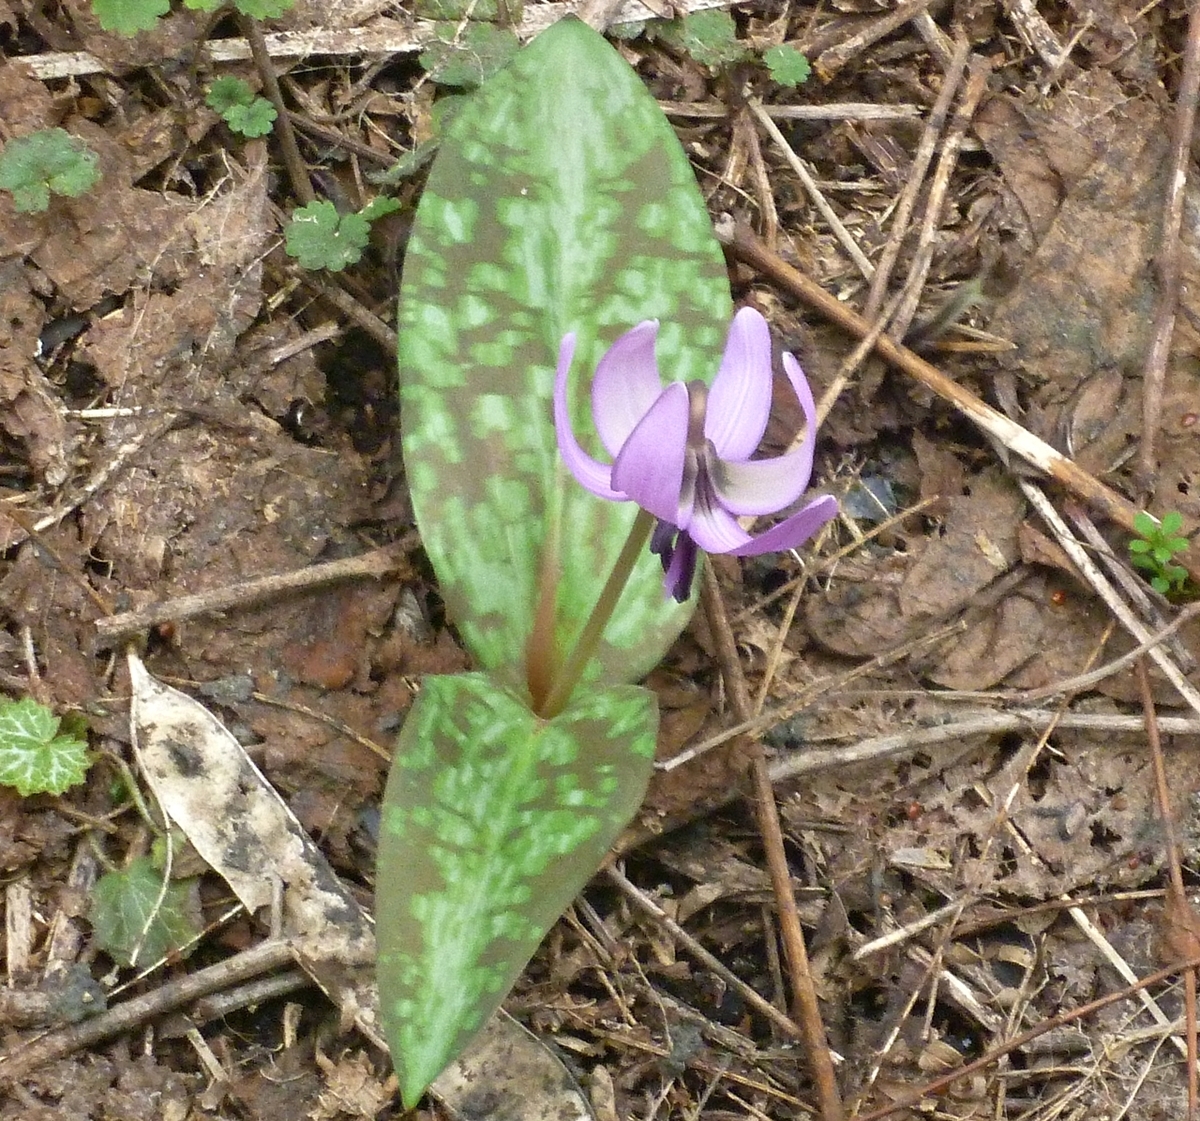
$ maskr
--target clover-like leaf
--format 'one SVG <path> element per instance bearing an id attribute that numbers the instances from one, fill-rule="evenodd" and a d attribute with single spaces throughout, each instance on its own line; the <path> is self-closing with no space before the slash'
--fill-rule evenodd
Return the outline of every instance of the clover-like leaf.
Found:
<path id="1" fill-rule="evenodd" d="M 723 256 L 686 155 L 652 96 L 616 50 L 587 25 L 568 17 L 546 30 L 468 100 L 445 133 L 417 212 L 403 268 L 399 316 L 402 442 L 417 520 L 451 616 L 476 660 L 516 684 L 524 680 L 523 652 L 536 612 L 539 571 L 557 573 L 556 642 L 567 650 L 591 611 L 633 521 L 634 509 L 594 499 L 567 474 L 557 451 L 551 405 L 555 368 L 563 335 L 578 334 L 569 405 L 579 431 L 590 431 L 587 387 L 599 358 L 620 335 L 644 319 L 659 318 L 658 362 L 673 378 L 710 380 L 717 370 L 732 306 Z M 634 571 L 589 674 L 603 681 L 634 681 L 655 665 L 689 617 L 690 609 L 663 602 L 659 563 L 647 554 Z"/>
<path id="2" fill-rule="evenodd" d="M 172 881 L 164 886 L 164 874 L 148 855 L 133 859 L 125 869 L 103 875 L 93 889 L 89 914 L 97 947 L 110 955 L 118 964 L 128 967 L 144 966 L 160 960 L 170 953 L 180 951 L 193 942 L 200 929 L 195 879 Z"/>
<path id="3" fill-rule="evenodd" d="M 748 52 L 737 37 L 736 26 L 729 12 L 718 7 L 693 13 L 676 20 L 657 22 L 653 24 L 654 37 L 688 54 L 697 62 L 707 67 L 718 68 L 740 61 L 747 57 Z"/>
<path id="4" fill-rule="evenodd" d="M 220 114 L 232 130 L 248 137 L 268 135 L 277 116 L 276 108 L 265 98 L 256 95 L 247 82 L 235 76 L 224 76 L 215 80 L 206 94 L 206 104 Z"/>
<path id="5" fill-rule="evenodd" d="M 327 268 L 334 272 L 359 261 L 369 239 L 372 219 L 397 208 L 399 204 L 393 199 L 376 199 L 358 213 L 340 214 L 329 201 L 315 201 L 295 211 L 285 231 L 285 246 L 287 254 L 298 259 L 302 267 L 309 269 Z"/>
<path id="6" fill-rule="evenodd" d="M 621 686 L 585 695 L 549 722 L 534 716 L 523 696 L 481 673 L 426 678 L 404 724 L 383 800 L 377 865 L 376 924 L 381 1015 L 406 1106 L 414 1107 L 425 1088 L 469 1041 L 503 999 L 546 932 L 594 873 L 618 833 L 639 807 L 651 772 L 658 712 L 653 694 L 636 686 Z"/>
<path id="7" fill-rule="evenodd" d="M 1165 514 L 1160 522 L 1156 522 L 1148 513 L 1141 511 L 1135 515 L 1133 525 L 1137 535 L 1128 544 L 1132 565 L 1151 574 L 1151 585 L 1163 594 L 1185 591 L 1188 574 L 1185 568 L 1170 563 L 1175 555 L 1186 550 L 1190 544 L 1188 538 L 1179 535 L 1183 528 L 1183 517 L 1177 510 Z"/>
<path id="8" fill-rule="evenodd" d="M 9 141 L 0 152 L 0 188 L 12 193 L 17 211 L 41 211 L 48 209 L 51 193 L 72 197 L 86 193 L 99 178 L 98 159 L 83 141 L 58 128 L 40 130 Z"/>
<path id="9" fill-rule="evenodd" d="M 783 86 L 794 87 L 805 82 L 811 74 L 811 66 L 805 55 L 789 44 L 785 43 L 769 48 L 762 56 L 773 81 Z"/>
<path id="10" fill-rule="evenodd" d="M 160 18 L 169 12 L 169 0 L 92 0 L 93 9 L 103 29 L 131 37 L 142 31 L 153 30 Z"/>
<path id="11" fill-rule="evenodd" d="M 22 796 L 42 793 L 59 794 L 85 780 L 90 764 L 86 742 L 77 735 L 60 732 L 60 720 L 45 706 L 28 697 L 20 700 L 0 703 L 0 784 L 14 787 Z"/>

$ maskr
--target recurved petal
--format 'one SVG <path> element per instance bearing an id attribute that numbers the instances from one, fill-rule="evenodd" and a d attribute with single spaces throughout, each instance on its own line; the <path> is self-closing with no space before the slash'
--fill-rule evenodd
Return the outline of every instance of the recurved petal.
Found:
<path id="1" fill-rule="evenodd" d="M 680 525 L 680 504 L 688 428 L 689 406 L 687 388 L 677 381 L 665 388 L 634 429 L 617 456 L 612 468 L 611 485 L 659 519 Z"/>
<path id="2" fill-rule="evenodd" d="M 585 452 L 576 439 L 571 425 L 567 400 L 567 383 L 576 341 L 575 333 L 568 333 L 562 340 L 555 381 L 553 411 L 558 449 L 567 467 L 582 486 L 599 497 L 611 500 L 624 500 L 627 496 L 612 488 L 612 468 L 595 460 Z"/>
<path id="3" fill-rule="evenodd" d="M 709 476 L 721 505 L 734 515 L 762 515 L 782 510 L 797 500 L 808 486 L 813 462 L 813 446 L 806 440 L 804 446 L 789 454 L 767 459 L 739 462 L 721 460 L 710 453 L 707 460 Z"/>
<path id="4" fill-rule="evenodd" d="M 810 538 L 827 522 L 835 516 L 838 502 L 831 496 L 823 496 L 816 499 L 792 516 L 741 546 L 727 550 L 733 556 L 749 556 L 784 551 L 798 547 Z"/>
<path id="5" fill-rule="evenodd" d="M 798 362 L 792 354 L 785 352 L 782 357 L 782 364 L 785 372 L 801 405 L 806 420 L 807 428 L 805 443 L 810 449 L 815 446 L 816 418 L 816 410 L 811 388 Z"/>
<path id="6" fill-rule="evenodd" d="M 770 410 L 772 379 L 771 342 L 768 326 L 762 315 L 753 308 L 745 307 L 737 312 L 730 327 L 720 368 L 709 390 L 705 423 L 705 434 L 722 458 L 732 461 L 745 460 L 756 450 L 765 430 Z"/>
<path id="7" fill-rule="evenodd" d="M 592 401 L 594 421 L 605 448 L 615 459 L 638 423 L 658 398 L 662 390 L 655 354 L 655 343 L 659 324 L 657 320 L 647 320 L 620 336 L 606 352 L 597 365 L 592 388 Z"/>

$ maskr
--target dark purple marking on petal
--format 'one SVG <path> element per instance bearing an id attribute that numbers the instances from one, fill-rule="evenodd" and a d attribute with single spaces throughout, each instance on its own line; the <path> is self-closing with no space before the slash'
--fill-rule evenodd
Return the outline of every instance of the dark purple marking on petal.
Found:
<path id="1" fill-rule="evenodd" d="M 664 583 L 664 592 L 680 603 L 686 602 L 690 595 L 696 567 L 698 553 L 696 544 L 686 532 L 680 532 L 672 549 L 670 561 L 665 570 Z"/>

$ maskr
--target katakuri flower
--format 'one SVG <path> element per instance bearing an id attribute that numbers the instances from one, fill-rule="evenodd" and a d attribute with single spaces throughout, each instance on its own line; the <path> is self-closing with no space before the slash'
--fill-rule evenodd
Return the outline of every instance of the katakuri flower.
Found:
<path id="1" fill-rule="evenodd" d="M 771 405 L 772 379 L 771 342 L 766 320 L 753 308 L 743 308 L 733 318 L 719 370 L 710 387 L 699 381 L 662 385 L 655 356 L 658 321 L 648 319 L 621 336 L 599 360 L 592 386 L 592 416 L 602 444 L 614 460 L 610 466 L 597 461 L 582 449 L 570 424 L 567 383 L 576 342 L 573 332 L 562 339 L 555 383 L 554 416 L 559 451 L 572 474 L 589 492 L 611 501 L 633 501 L 657 519 L 650 546 L 664 564 L 666 593 L 681 602 L 689 596 L 698 550 L 742 557 L 797 548 L 837 513 L 833 496 L 819 497 L 762 534 L 753 537 L 740 527 L 737 517 L 778 513 L 796 502 L 808 486 L 813 465 L 816 416 L 812 392 L 794 356 L 785 352 L 782 365 L 808 422 L 804 442 L 796 451 L 770 459 L 751 459 L 765 432 Z"/>

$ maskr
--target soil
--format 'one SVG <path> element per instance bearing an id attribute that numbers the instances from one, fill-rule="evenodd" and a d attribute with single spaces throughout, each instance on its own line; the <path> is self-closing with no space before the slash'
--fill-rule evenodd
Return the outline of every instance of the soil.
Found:
<path id="1" fill-rule="evenodd" d="M 1196 578 L 1165 598 L 1128 564 L 1129 533 L 976 428 L 953 404 L 874 356 L 850 358 L 858 339 L 732 252 L 734 297 L 761 309 L 826 401 L 815 475 L 843 512 L 810 554 L 712 562 L 756 716 L 744 735 L 712 620 L 701 612 L 650 681 L 665 714 L 648 802 L 618 847 L 617 874 L 601 873 L 545 941 L 505 1006 L 579 1081 L 596 1121 L 820 1116 L 805 1049 L 789 1029 L 790 975 L 746 771 L 757 742 L 767 751 L 815 987 L 847 1118 L 895 1105 L 895 1117 L 1175 1119 L 1188 1113 L 1181 976 L 1062 1024 L 1051 1020 L 1198 952 L 1188 893 L 1200 858 L 1200 623 L 1186 612 Z M 423 675 L 468 668 L 414 532 L 398 447 L 393 327 L 396 284 L 421 172 L 395 187 L 401 211 L 377 222 L 363 260 L 338 274 L 303 271 L 282 250 L 283 217 L 300 204 L 277 140 L 236 137 L 203 100 L 217 72 L 262 83 L 233 16 L 179 10 L 132 40 L 106 31 L 83 0 L 0 0 L 0 140 L 61 126 L 99 154 L 100 184 L 31 215 L 0 196 L 0 690 L 84 718 L 97 759 L 90 781 L 60 797 L 0 794 L 7 972 L 0 1007 L 0 1119 L 399 1117 L 394 1080 L 369 1028 L 322 996 L 342 983 L 279 965 L 227 981 L 231 1002 L 153 999 L 262 945 L 265 921 L 235 908 L 224 880 L 178 854 L 205 937 L 141 974 L 100 950 L 87 914 L 95 879 L 151 845 L 117 762 L 131 757 L 129 637 L 152 677 L 195 699 L 246 749 L 358 905 L 370 907 L 374 829 L 392 741 Z M 1031 5 L 959 0 L 907 6 L 903 23 L 875 0 L 809 4 L 757 0 L 731 9 L 751 60 L 716 69 L 645 33 L 618 42 L 678 129 L 716 221 L 730 215 L 771 253 L 868 318 L 907 287 L 890 334 L 1135 506 L 1200 526 L 1200 199 L 1186 183 L 1179 236 L 1166 236 L 1177 108 L 1189 100 L 1186 7 L 1101 0 Z M 318 195 L 356 209 L 376 192 L 370 180 L 427 138 L 438 89 L 421 64 L 423 25 L 392 4 L 301 4 L 265 28 L 315 36 L 301 55 L 266 41 Z M 472 1099 L 427 1097 L 414 1116 L 504 1116 L 498 1072 Z M 761 52 L 785 41 L 808 56 L 814 76 L 793 91 L 771 82 Z M 143 998 L 145 1009 L 89 1038 L 80 1001 L 114 1009 Z M 1142 686 L 1128 653 L 1182 614 Z M 782 395 L 766 443 L 777 451 L 798 425 Z M 717 961 L 718 969 L 643 907 L 647 896 Z M 530 1094 L 519 1117 L 567 1116 L 565 1104 Z M 1147 728 L 1161 727 L 1168 829 Z M 1179 301 L 1168 332 L 1158 309 L 1174 272 Z M 528 5 L 525 21 L 559 18 L 556 5 Z M 776 1007 L 776 1019 L 745 997 L 744 985 Z M 1176 851 L 1185 895 L 1168 890 Z"/>

